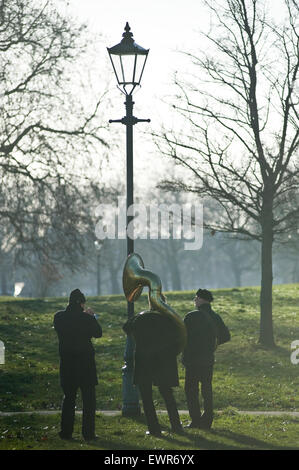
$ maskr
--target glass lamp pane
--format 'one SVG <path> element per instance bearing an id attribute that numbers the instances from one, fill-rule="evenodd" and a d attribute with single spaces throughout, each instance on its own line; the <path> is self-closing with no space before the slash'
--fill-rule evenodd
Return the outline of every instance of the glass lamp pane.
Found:
<path id="1" fill-rule="evenodd" d="M 137 55 L 136 58 L 136 63 L 135 78 L 135 82 L 139 84 L 140 84 L 145 63 L 146 59 L 147 59 L 147 55 Z"/>
<path id="2" fill-rule="evenodd" d="M 118 83 L 118 84 L 122 83 L 124 79 L 123 76 L 121 62 L 121 57 L 117 55 L 110 55 L 110 56 L 114 70 Z"/>
<path id="3" fill-rule="evenodd" d="M 122 63 L 123 67 L 124 78 L 123 82 L 127 84 L 133 84 L 134 82 L 134 77 L 135 59 L 135 55 L 122 55 L 121 58 Z"/>

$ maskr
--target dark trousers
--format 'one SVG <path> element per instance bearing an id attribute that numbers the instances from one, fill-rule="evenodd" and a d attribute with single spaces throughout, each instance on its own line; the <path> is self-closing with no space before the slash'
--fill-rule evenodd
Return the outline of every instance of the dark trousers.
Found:
<path id="1" fill-rule="evenodd" d="M 152 380 L 145 380 L 139 383 L 138 382 L 138 386 L 143 403 L 143 407 L 148 427 L 148 428 L 151 433 L 160 432 L 161 429 L 158 420 L 155 408 L 153 401 L 152 392 Z M 181 424 L 174 395 L 171 387 L 164 385 L 160 385 L 158 388 L 165 402 L 172 430 L 177 430 L 181 428 Z"/>
<path id="2" fill-rule="evenodd" d="M 198 425 L 203 423 L 208 425 L 212 425 L 213 415 L 213 395 L 212 388 L 213 366 L 193 366 L 186 366 L 185 383 L 185 391 L 190 417 L 193 424 Z M 199 382 L 201 382 L 201 393 L 203 400 L 203 405 L 204 413 L 202 416 L 201 413 L 199 398 Z"/>
<path id="3" fill-rule="evenodd" d="M 95 417 L 96 405 L 95 386 L 80 386 L 82 396 L 83 406 L 82 429 L 82 434 L 85 439 L 89 439 L 95 437 Z M 62 404 L 61 425 L 61 434 L 65 437 L 71 437 L 74 426 L 75 412 L 76 398 L 78 387 L 63 387 L 64 396 Z"/>

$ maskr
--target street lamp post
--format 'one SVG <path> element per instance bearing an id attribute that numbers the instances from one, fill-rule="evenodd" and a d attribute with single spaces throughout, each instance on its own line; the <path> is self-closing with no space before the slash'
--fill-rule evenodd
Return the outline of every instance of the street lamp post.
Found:
<path id="1" fill-rule="evenodd" d="M 110 48 L 107 48 L 120 91 L 126 96 L 125 106 L 126 108 L 126 116 L 121 119 L 113 120 L 109 120 L 110 123 L 123 123 L 126 127 L 126 150 L 127 196 L 126 200 L 127 210 L 126 226 L 127 228 L 127 256 L 134 252 L 134 242 L 132 230 L 128 234 L 128 227 L 133 217 L 132 215 L 128 215 L 128 208 L 134 203 L 133 190 L 133 126 L 140 122 L 150 122 L 150 119 L 139 119 L 133 116 L 133 104 L 132 95 L 136 87 L 140 85 L 149 50 L 143 48 L 135 43 L 128 23 L 126 23 L 124 35 L 120 43 Z M 137 388 L 133 384 L 133 367 L 134 345 L 133 339 L 127 335 L 125 353 L 124 355 L 125 365 L 122 370 L 123 386 L 123 401 L 122 412 L 123 416 L 135 416 L 140 414 L 139 398 Z M 134 316 L 134 303 L 128 301 L 127 308 L 128 320 Z"/>

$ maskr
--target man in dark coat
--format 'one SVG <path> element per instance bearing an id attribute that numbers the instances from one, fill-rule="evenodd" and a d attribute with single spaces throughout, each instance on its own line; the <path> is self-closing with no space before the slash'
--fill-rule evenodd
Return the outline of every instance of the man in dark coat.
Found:
<path id="1" fill-rule="evenodd" d="M 165 402 L 168 413 L 172 431 L 179 433 L 183 430 L 181 424 L 175 399 L 173 394 L 172 387 L 179 385 L 176 350 L 177 346 L 177 329 L 173 321 L 168 317 L 156 312 L 147 311 L 136 315 L 125 324 L 123 328 L 127 334 L 132 334 L 134 338 L 136 346 L 135 350 L 134 383 L 137 385 L 140 392 L 148 428 L 147 434 L 161 436 L 161 428 L 157 416 L 152 395 L 152 386 L 156 384 Z"/>
<path id="2" fill-rule="evenodd" d="M 95 387 L 98 383 L 96 370 L 95 357 L 95 352 L 91 341 L 91 337 L 98 338 L 102 337 L 102 329 L 96 319 L 94 312 L 90 309 L 84 310 L 84 306 L 86 301 L 85 297 L 78 288 L 70 293 L 69 304 L 65 310 L 57 312 L 54 317 L 54 327 L 58 335 L 59 343 L 60 367 L 60 382 L 64 393 L 64 397 L 62 405 L 61 428 L 60 437 L 64 439 L 71 439 L 74 425 L 76 396 L 78 388 L 81 389 L 83 405 L 83 410 L 82 433 L 85 440 L 91 440 L 95 438 L 95 412 L 96 408 Z"/>
<path id="3" fill-rule="evenodd" d="M 218 345 L 222 344 L 230 340 L 230 334 L 221 317 L 212 310 L 211 305 L 213 298 L 212 293 L 204 289 L 199 289 L 194 300 L 195 305 L 197 309 L 187 314 L 184 319 L 187 331 L 187 344 L 183 353 L 183 363 L 186 369 L 185 374 L 185 392 L 190 416 L 192 421 L 188 427 L 195 428 L 210 429 L 213 421 L 213 399 L 212 386 L 213 368 L 215 360 L 214 353 Z M 199 400 L 199 382 L 201 382 L 201 390 L 203 401 L 204 413 L 201 415 Z"/>

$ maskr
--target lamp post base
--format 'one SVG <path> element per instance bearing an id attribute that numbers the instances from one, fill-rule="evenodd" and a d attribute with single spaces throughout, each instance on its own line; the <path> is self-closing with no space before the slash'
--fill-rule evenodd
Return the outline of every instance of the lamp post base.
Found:
<path id="1" fill-rule="evenodd" d="M 133 384 L 134 367 L 134 354 L 135 344 L 133 339 L 131 336 L 127 336 L 125 352 L 124 356 L 125 364 L 122 370 L 122 386 L 123 396 L 122 415 L 128 417 L 140 416 L 141 412 L 139 403 L 139 399 L 138 388 Z M 132 314 L 131 310 L 134 308 L 134 305 L 130 303 L 128 305 L 130 317 Z"/>

